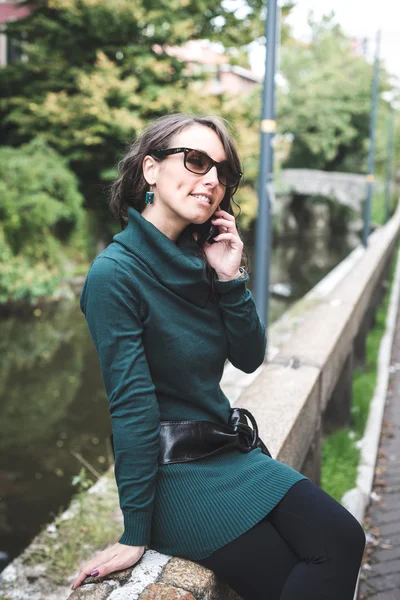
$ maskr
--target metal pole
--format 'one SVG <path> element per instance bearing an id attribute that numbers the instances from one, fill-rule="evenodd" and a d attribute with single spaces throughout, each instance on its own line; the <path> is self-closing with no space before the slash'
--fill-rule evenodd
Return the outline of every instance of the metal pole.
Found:
<path id="1" fill-rule="evenodd" d="M 393 160 L 394 138 L 394 111 L 393 106 L 390 102 L 389 114 L 388 119 L 388 136 L 387 159 L 386 179 L 385 188 L 385 223 L 389 220 L 390 213 L 391 188 L 393 173 Z"/>
<path id="2" fill-rule="evenodd" d="M 374 76 L 372 90 L 372 101 L 370 121 L 369 151 L 368 160 L 367 187 L 367 192 L 364 207 L 364 222 L 362 242 L 365 248 L 368 243 L 368 239 L 370 232 L 371 206 L 373 190 L 375 154 L 375 134 L 377 113 L 379 82 L 379 59 L 380 37 L 380 31 L 378 31 L 376 38 L 376 45 L 374 65 Z"/>
<path id="3" fill-rule="evenodd" d="M 271 239 L 271 202 L 273 198 L 273 150 L 272 141 L 276 130 L 275 111 L 275 81 L 276 59 L 277 11 L 277 0 L 268 0 L 267 16 L 265 26 L 266 48 L 266 55 L 261 122 L 260 130 L 261 131 L 258 192 L 259 201 L 256 225 L 255 256 L 255 262 L 256 268 L 254 294 L 257 310 L 268 332 L 269 318 L 269 272 Z"/>

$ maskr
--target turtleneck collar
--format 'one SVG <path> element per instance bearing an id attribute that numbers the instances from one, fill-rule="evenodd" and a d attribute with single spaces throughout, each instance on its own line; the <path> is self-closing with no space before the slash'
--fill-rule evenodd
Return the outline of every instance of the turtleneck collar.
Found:
<path id="1" fill-rule="evenodd" d="M 211 292 L 211 286 L 206 275 L 206 266 L 197 254 L 199 248 L 188 227 L 183 231 L 176 243 L 149 221 L 142 216 L 140 212 L 129 206 L 128 211 L 128 223 L 123 231 L 113 236 L 113 241 L 122 245 L 149 267 L 154 275 L 162 284 L 173 292 L 199 307 L 204 308 Z"/>

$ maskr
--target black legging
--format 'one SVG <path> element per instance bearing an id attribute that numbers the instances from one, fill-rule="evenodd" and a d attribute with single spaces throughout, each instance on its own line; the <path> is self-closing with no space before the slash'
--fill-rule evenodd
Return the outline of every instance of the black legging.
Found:
<path id="1" fill-rule="evenodd" d="M 365 535 L 363 529 L 351 513 L 320 488 L 309 480 L 301 480 L 292 486 L 275 508 L 261 521 L 248 531 L 204 559 L 196 561 L 213 571 L 245 600 L 352 600 L 365 545 Z"/>

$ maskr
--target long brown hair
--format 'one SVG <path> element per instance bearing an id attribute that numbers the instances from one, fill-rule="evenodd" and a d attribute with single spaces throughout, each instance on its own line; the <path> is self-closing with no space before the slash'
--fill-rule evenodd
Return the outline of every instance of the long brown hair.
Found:
<path id="1" fill-rule="evenodd" d="M 141 213 L 145 206 L 145 194 L 150 188 L 143 175 L 142 164 L 145 156 L 150 154 L 150 150 L 166 148 L 174 136 L 190 126 L 201 125 L 209 127 L 215 131 L 222 143 L 227 159 L 236 171 L 242 171 L 240 159 L 234 142 L 221 118 L 214 116 L 203 116 L 178 113 L 164 116 L 156 120 L 145 129 L 136 139 L 129 148 L 118 164 L 119 173 L 110 190 L 110 211 L 124 230 L 128 220 L 127 207 L 133 207 Z M 236 189 L 227 189 L 225 195 L 220 204 L 221 208 L 233 216 L 233 203 L 241 210 L 239 205 L 232 199 Z M 199 233 L 199 242 L 205 239 L 211 224 L 209 220 L 202 224 L 189 224 L 190 229 Z M 212 270 L 199 243 L 199 255 L 206 263 L 208 276 L 212 282 Z M 249 264 L 247 252 L 243 249 L 241 265 L 248 270 Z"/>

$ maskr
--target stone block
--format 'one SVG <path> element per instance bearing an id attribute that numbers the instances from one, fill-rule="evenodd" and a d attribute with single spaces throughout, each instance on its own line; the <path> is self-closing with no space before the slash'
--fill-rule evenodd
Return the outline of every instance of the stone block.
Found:
<path id="1" fill-rule="evenodd" d="M 130 567 L 126 569 L 117 571 L 110 573 L 107 577 L 107 579 L 117 581 L 120 585 L 124 585 L 125 583 L 129 581 L 132 575 L 132 569 L 137 568 L 138 562 L 134 567 Z"/>
<path id="2" fill-rule="evenodd" d="M 171 586 L 178 586 L 193 593 L 196 599 L 208 598 L 210 590 L 216 585 L 216 577 L 212 571 L 194 562 L 180 558 L 173 558 L 166 566 L 162 573 L 160 581 Z"/>
<path id="3" fill-rule="evenodd" d="M 270 451 L 273 457 L 298 470 L 302 467 L 315 434 L 320 425 L 320 409 L 319 402 L 320 374 L 318 369 L 310 366 L 303 366 L 296 368 L 282 364 L 268 363 L 258 377 L 241 396 L 239 406 L 247 409 L 254 415 L 259 426 L 259 435 Z"/>
<path id="4" fill-rule="evenodd" d="M 362 593 L 362 589 L 361 588 L 361 593 L 359 597 L 359 600 L 363 600 L 368 597 L 371 597 L 372 600 L 399 600 L 398 591 L 399 590 L 394 590 L 386 591 L 381 593 L 375 594 L 372 596 L 363 595 Z"/>
<path id="5" fill-rule="evenodd" d="M 317 485 L 320 485 L 321 481 L 321 462 L 322 454 L 321 456 L 322 433 L 320 426 L 319 429 L 315 432 L 314 437 L 311 443 L 307 454 L 303 464 L 299 471 L 307 477 Z"/>
<path id="6" fill-rule="evenodd" d="M 374 523 L 379 527 L 383 525 L 390 524 L 396 524 L 399 520 L 399 516 L 398 511 L 386 512 L 378 510 L 374 510 L 373 513 L 371 510 L 371 517 Z"/>
<path id="7" fill-rule="evenodd" d="M 382 548 L 378 547 L 378 548 L 374 550 L 373 557 L 373 561 L 391 561 L 400 559 L 400 546 L 396 547 L 390 548 Z"/>
<path id="8" fill-rule="evenodd" d="M 281 354 L 288 356 L 296 356 L 301 365 L 314 366 L 322 372 L 321 403 L 321 409 L 323 413 L 337 384 L 338 376 L 341 372 L 347 358 L 352 350 L 355 333 L 351 322 L 353 309 L 351 305 L 345 304 L 338 298 L 333 298 L 331 303 L 325 302 L 316 307 L 308 319 L 301 324 L 296 331 L 296 336 L 281 348 Z"/>
<path id="9" fill-rule="evenodd" d="M 350 426 L 351 422 L 352 379 L 353 377 L 353 352 L 351 351 L 346 359 L 330 399 L 325 410 L 323 420 L 323 427 L 324 433 L 328 433 L 342 427 Z"/>
<path id="10" fill-rule="evenodd" d="M 385 562 L 378 562 L 371 565 L 371 571 L 368 572 L 368 578 L 380 575 L 392 574 L 398 572 L 399 566 L 397 561 L 387 561 Z"/>
<path id="11" fill-rule="evenodd" d="M 388 590 L 399 590 L 400 586 L 400 573 L 393 573 L 385 575 L 368 578 L 368 585 L 377 592 L 382 592 Z"/>
<path id="12" fill-rule="evenodd" d="M 82 585 L 71 593 L 67 600 L 105 600 L 108 598 L 115 588 L 109 584 L 105 582 L 101 582 L 99 583 Z"/>
<path id="13" fill-rule="evenodd" d="M 400 533 L 400 515 L 398 515 L 398 518 L 396 523 L 392 523 L 379 525 L 380 532 L 381 536 L 389 537 L 395 535 L 399 535 Z"/>
<path id="14" fill-rule="evenodd" d="M 160 579 L 161 582 L 171 586 L 183 588 L 192 593 L 196 600 L 241 600 L 239 596 L 226 584 L 221 580 L 210 570 L 195 562 L 179 558 L 173 558 L 164 569 Z"/>
<path id="15" fill-rule="evenodd" d="M 153 583 L 148 586 L 139 596 L 139 600 L 197 600 L 197 598 L 190 592 L 181 588 L 173 587 L 168 585 L 164 583 Z"/>

